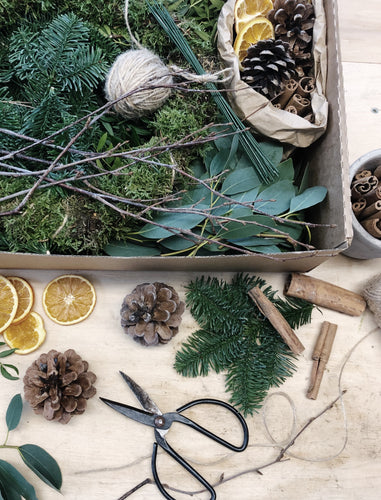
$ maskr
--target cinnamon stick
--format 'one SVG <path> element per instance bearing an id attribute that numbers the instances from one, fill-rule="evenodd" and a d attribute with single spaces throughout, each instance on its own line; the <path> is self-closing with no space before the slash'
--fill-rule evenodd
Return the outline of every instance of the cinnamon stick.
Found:
<path id="1" fill-rule="evenodd" d="M 297 114 L 300 116 L 304 116 L 309 112 L 310 108 L 310 100 L 301 96 L 300 94 L 294 94 L 291 98 L 287 105 L 287 107 L 293 106 L 297 110 Z"/>
<path id="2" fill-rule="evenodd" d="M 372 173 L 370 170 L 363 170 L 359 172 L 354 176 L 354 177 L 355 180 L 359 180 L 364 178 L 369 177 L 373 174 Z"/>
<path id="3" fill-rule="evenodd" d="M 353 316 L 360 316 L 364 311 L 366 307 L 365 299 L 361 295 L 343 288 L 312 277 L 297 273 L 292 273 L 286 283 L 284 292 L 286 296 L 290 296 L 300 298 L 317 305 Z"/>
<path id="4" fill-rule="evenodd" d="M 285 109 L 285 111 L 289 112 L 289 113 L 297 115 L 297 110 L 294 106 L 288 105 Z"/>
<path id="5" fill-rule="evenodd" d="M 370 217 L 375 218 L 380 218 L 381 214 L 381 200 L 379 200 L 366 207 L 361 213 L 361 220 L 366 219 Z"/>
<path id="6" fill-rule="evenodd" d="M 296 91 L 298 87 L 298 84 L 296 80 L 292 79 L 290 79 L 285 85 L 282 93 L 278 98 L 277 103 L 280 104 L 281 108 L 285 107 L 292 96 Z"/>
<path id="7" fill-rule="evenodd" d="M 298 85 L 297 93 L 301 95 L 302 97 L 306 97 L 310 98 L 311 94 L 315 89 L 316 88 L 315 83 L 315 79 L 311 77 L 304 77 L 299 80 Z"/>
<path id="8" fill-rule="evenodd" d="M 365 198 L 361 198 L 356 201 L 352 203 L 352 209 L 355 216 L 358 217 L 366 207 L 366 202 Z"/>
<path id="9" fill-rule="evenodd" d="M 248 293 L 259 309 L 262 313 L 269 321 L 278 333 L 280 334 L 284 341 L 289 347 L 293 353 L 300 354 L 305 348 L 296 335 L 287 321 L 274 305 L 263 293 L 259 287 L 255 287 L 248 292 Z"/>
<path id="10" fill-rule="evenodd" d="M 319 336 L 316 343 L 313 355 L 314 364 L 313 364 L 310 387 L 307 393 L 307 397 L 310 399 L 316 399 L 319 391 L 326 366 L 330 356 L 338 325 L 325 321 L 322 326 Z"/>
<path id="11" fill-rule="evenodd" d="M 365 201 L 366 199 L 367 204 L 371 204 L 379 200 L 381 200 L 381 182 L 379 182 L 378 186 L 377 186 L 372 189 L 367 193 L 364 196 Z"/>
<path id="12" fill-rule="evenodd" d="M 381 179 L 381 164 L 379 165 L 374 169 L 373 174 L 375 176 L 379 179 Z"/>
<path id="13" fill-rule="evenodd" d="M 381 239 L 381 213 L 380 213 L 378 218 L 372 219 L 368 219 L 361 221 L 361 224 L 368 233 L 372 236 L 378 239 Z"/>

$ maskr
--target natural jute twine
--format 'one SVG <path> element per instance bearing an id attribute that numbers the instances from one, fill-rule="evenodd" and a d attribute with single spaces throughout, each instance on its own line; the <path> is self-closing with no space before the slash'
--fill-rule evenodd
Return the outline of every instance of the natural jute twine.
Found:
<path id="1" fill-rule="evenodd" d="M 105 89 L 106 98 L 110 102 L 116 101 L 113 106 L 115 111 L 129 119 L 135 119 L 153 112 L 162 106 L 171 93 L 174 84 L 173 77 L 177 76 L 185 80 L 202 83 L 222 81 L 226 79 L 228 71 L 224 69 L 213 74 L 195 75 L 175 66 L 166 66 L 157 55 L 141 45 L 132 34 L 128 20 L 128 0 L 126 0 L 124 14 L 128 32 L 132 41 L 138 48 L 129 50 L 118 56 L 111 68 L 106 78 Z"/>
<path id="2" fill-rule="evenodd" d="M 381 328 L 381 273 L 372 278 L 367 282 L 363 291 L 363 295 L 371 312 L 374 314 L 377 325 Z"/>

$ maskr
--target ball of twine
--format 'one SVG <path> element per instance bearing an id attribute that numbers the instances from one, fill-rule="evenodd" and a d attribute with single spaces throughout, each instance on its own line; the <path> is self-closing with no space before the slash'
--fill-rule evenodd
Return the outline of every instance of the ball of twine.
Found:
<path id="1" fill-rule="evenodd" d="M 374 314 L 377 325 L 381 328 L 381 274 L 378 274 L 369 280 L 365 286 L 363 291 L 363 295 L 366 301 L 369 308 L 372 312 Z"/>
<path id="2" fill-rule="evenodd" d="M 144 48 L 136 50 L 129 50 L 119 55 L 112 66 L 107 76 L 105 86 L 106 99 L 110 102 L 115 101 L 125 94 L 129 94 L 126 97 L 116 102 L 113 106 L 116 112 L 119 113 L 129 119 L 135 119 L 145 115 L 150 114 L 160 107 L 170 95 L 171 91 L 170 85 L 173 85 L 173 79 L 170 71 L 157 55 Z M 148 86 L 153 87 L 148 89 L 143 88 Z"/>

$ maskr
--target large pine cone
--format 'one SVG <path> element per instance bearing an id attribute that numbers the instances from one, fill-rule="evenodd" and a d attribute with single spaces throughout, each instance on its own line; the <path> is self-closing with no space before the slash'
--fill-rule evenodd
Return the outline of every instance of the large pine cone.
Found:
<path id="1" fill-rule="evenodd" d="M 155 345 L 159 343 L 166 343 L 170 341 L 172 337 L 178 333 L 181 317 L 185 308 L 185 304 L 180 299 L 173 287 L 159 282 L 145 283 L 139 285 L 128 295 L 124 299 L 121 310 L 121 323 L 126 333 L 130 334 L 134 339 L 144 345 Z"/>
<path id="2" fill-rule="evenodd" d="M 314 8 L 309 0 L 274 0 L 274 8 L 268 12 L 267 16 L 274 26 L 275 38 L 288 43 L 291 56 L 295 61 L 296 72 L 300 78 L 310 73 L 313 65 L 312 48 L 312 38 L 315 19 L 315 13 Z"/>
<path id="3" fill-rule="evenodd" d="M 24 392 L 25 398 L 31 405 L 35 413 L 42 414 L 48 420 L 55 420 L 67 424 L 73 415 L 84 413 L 87 405 L 87 400 L 96 394 L 96 390 L 93 384 L 96 380 L 96 375 L 88 370 L 88 363 L 81 358 L 72 348 L 63 353 L 53 350 L 43 354 L 27 369 L 24 378 Z"/>
<path id="4" fill-rule="evenodd" d="M 288 52 L 288 44 L 279 40 L 268 39 L 259 41 L 254 45 L 250 46 L 246 56 L 242 63 L 241 79 L 256 90 L 258 92 L 271 99 L 282 91 L 283 86 L 283 82 L 289 80 L 294 74 L 295 62 Z"/>

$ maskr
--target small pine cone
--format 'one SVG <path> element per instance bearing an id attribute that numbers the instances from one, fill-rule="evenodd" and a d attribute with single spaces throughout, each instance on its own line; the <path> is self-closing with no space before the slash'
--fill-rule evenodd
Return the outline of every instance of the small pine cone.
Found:
<path id="1" fill-rule="evenodd" d="M 128 295 L 124 299 L 121 310 L 121 324 L 127 334 L 129 334 L 137 341 L 146 346 L 169 342 L 173 336 L 178 333 L 181 317 L 185 308 L 185 304 L 180 299 L 174 288 L 163 283 L 156 282 L 152 283 L 145 283 L 139 285 Z"/>
<path id="2" fill-rule="evenodd" d="M 24 378 L 24 392 L 25 398 L 31 405 L 35 413 L 41 414 L 48 420 L 55 420 L 67 424 L 73 415 L 84 413 L 88 399 L 95 395 L 96 390 L 93 384 L 96 380 L 96 375 L 88 370 L 88 363 L 81 358 L 72 348 L 63 353 L 53 350 L 43 354 L 27 369 Z"/>
<path id="3" fill-rule="evenodd" d="M 315 14 L 313 5 L 307 0 L 274 0 L 273 9 L 268 12 L 267 16 L 274 26 L 275 38 L 280 39 L 290 44 L 290 51 L 292 52 L 296 49 L 307 52 L 311 50 L 312 35 L 315 19 Z"/>
<path id="4" fill-rule="evenodd" d="M 283 82 L 289 80 L 294 74 L 295 62 L 291 57 L 288 51 L 288 44 L 279 40 L 268 39 L 262 40 L 249 47 L 247 54 L 242 63 L 241 79 L 257 91 L 270 99 L 280 93 L 283 87 Z"/>

